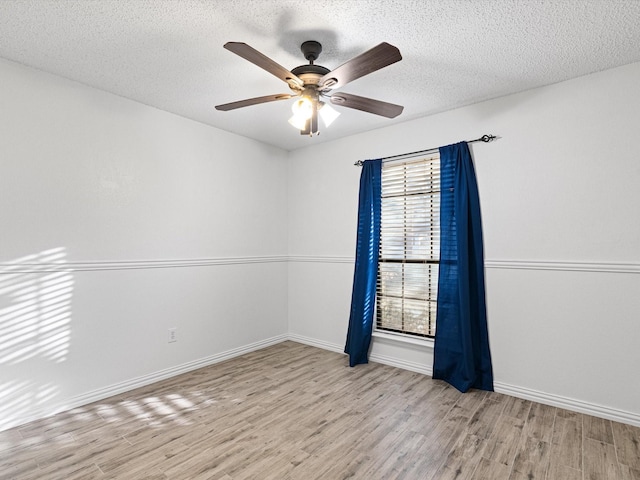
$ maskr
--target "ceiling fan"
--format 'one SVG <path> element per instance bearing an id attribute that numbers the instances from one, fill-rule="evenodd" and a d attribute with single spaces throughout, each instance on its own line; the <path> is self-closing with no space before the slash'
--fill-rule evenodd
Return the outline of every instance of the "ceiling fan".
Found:
<path id="1" fill-rule="evenodd" d="M 384 42 L 357 56 L 331 71 L 325 67 L 313 64 L 322 50 L 321 43 L 312 40 L 303 42 L 300 49 L 310 64 L 296 67 L 290 71 L 245 43 L 237 42 L 227 42 L 224 48 L 255 64 L 287 83 L 293 93 L 277 94 L 247 99 L 215 106 L 216 110 L 227 111 L 263 103 L 298 98 L 293 105 L 294 116 L 288 122 L 299 129 L 301 134 L 312 136 L 318 133 L 318 112 L 327 125 L 340 114 L 322 100 L 327 98 L 331 104 L 355 109 L 393 119 L 403 111 L 403 106 L 346 93 L 340 92 L 329 95 L 329 91 L 343 87 L 350 82 L 401 60 L 401 55 L 397 47 Z"/>

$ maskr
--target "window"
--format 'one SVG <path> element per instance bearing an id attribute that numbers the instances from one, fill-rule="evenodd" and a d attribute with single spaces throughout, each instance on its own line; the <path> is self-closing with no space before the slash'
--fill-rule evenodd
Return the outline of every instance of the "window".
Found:
<path id="1" fill-rule="evenodd" d="M 403 162 L 387 162 L 382 165 L 381 226 L 377 289 L 376 326 L 377 331 L 393 332 L 422 337 L 431 337 L 435 335 L 436 323 L 439 254 L 440 170 L 439 155 Z"/>

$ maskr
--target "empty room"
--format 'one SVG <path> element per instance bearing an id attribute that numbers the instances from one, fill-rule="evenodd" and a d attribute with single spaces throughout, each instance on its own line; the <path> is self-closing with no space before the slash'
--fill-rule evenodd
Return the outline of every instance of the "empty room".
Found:
<path id="1" fill-rule="evenodd" d="M 304 0 L 1 0 L 0 13 L 0 479 L 379 480 L 640 480 L 640 48 L 640 2 L 636 0 L 327 0 L 321 3 Z"/>

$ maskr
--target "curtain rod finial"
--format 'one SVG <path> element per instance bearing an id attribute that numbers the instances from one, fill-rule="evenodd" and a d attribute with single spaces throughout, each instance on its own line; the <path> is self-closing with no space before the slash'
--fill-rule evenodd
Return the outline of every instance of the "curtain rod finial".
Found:
<path id="1" fill-rule="evenodd" d="M 494 135 L 488 134 L 490 135 L 485 134 L 479 139 L 482 141 L 486 143 L 490 142 L 495 139 L 498 138 Z"/>

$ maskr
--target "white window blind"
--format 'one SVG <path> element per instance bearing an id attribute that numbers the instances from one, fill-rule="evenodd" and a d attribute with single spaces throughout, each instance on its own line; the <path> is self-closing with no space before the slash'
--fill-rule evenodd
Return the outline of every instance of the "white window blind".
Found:
<path id="1" fill-rule="evenodd" d="M 440 171 L 439 155 L 402 162 L 387 162 L 382 165 L 382 187 L 381 228 L 377 290 L 376 329 L 412 335 L 430 337 L 435 335 L 436 323 L 438 274 L 439 259 Z"/>

